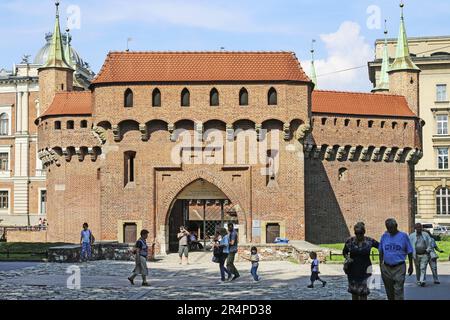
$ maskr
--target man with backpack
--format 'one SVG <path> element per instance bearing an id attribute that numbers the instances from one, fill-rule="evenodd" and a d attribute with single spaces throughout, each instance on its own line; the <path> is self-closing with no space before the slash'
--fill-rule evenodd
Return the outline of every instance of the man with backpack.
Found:
<path id="1" fill-rule="evenodd" d="M 91 247 L 94 243 L 95 239 L 90 229 L 88 229 L 88 223 L 84 223 L 83 225 L 83 229 L 81 232 L 81 237 L 80 241 L 81 247 L 81 251 L 80 260 L 83 261 L 83 260 L 88 261 L 92 256 L 92 252 Z"/>

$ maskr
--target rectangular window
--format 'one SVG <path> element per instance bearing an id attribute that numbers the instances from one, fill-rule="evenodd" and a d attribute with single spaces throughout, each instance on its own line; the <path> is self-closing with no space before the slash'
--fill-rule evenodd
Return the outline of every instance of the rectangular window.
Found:
<path id="1" fill-rule="evenodd" d="M 9 163 L 8 165 L 9 154 L 7 153 L 0 153 L 0 171 L 9 171 Z"/>
<path id="2" fill-rule="evenodd" d="M 0 209 L 8 209 L 9 207 L 9 191 L 0 191 Z"/>
<path id="3" fill-rule="evenodd" d="M 436 101 L 440 102 L 447 101 L 447 85 L 445 84 L 439 84 L 437 85 L 436 86 Z"/>
<path id="4" fill-rule="evenodd" d="M 46 213 L 47 195 L 47 191 L 45 190 L 40 190 L 40 213 L 41 215 L 45 215 Z"/>
<path id="5" fill-rule="evenodd" d="M 448 169 L 448 148 L 438 148 L 438 169 L 442 169 L 443 170 Z"/>
<path id="6" fill-rule="evenodd" d="M 131 151 L 129 151 L 124 153 L 124 183 L 125 187 L 128 183 L 136 181 L 135 180 L 135 161 L 136 153 Z"/>
<path id="7" fill-rule="evenodd" d="M 437 115 L 437 134 L 440 135 L 447 135 L 448 133 L 448 115 Z"/>

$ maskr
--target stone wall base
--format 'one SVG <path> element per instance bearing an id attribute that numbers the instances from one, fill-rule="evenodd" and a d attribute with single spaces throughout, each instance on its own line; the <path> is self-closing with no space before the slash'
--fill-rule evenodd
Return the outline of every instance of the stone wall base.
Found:
<path id="1" fill-rule="evenodd" d="M 92 248 L 92 256 L 91 260 L 111 260 L 130 261 L 134 261 L 134 256 L 131 252 L 133 245 L 125 244 L 114 242 L 101 242 L 93 244 Z M 80 261 L 81 249 L 81 245 L 69 245 L 57 247 L 49 248 L 48 253 L 48 262 L 71 263 L 76 263 Z"/>
<path id="2" fill-rule="evenodd" d="M 237 262 L 248 261 L 242 258 L 243 257 L 250 258 L 251 248 L 253 246 L 257 247 L 258 253 L 261 261 L 281 261 L 294 260 L 301 264 L 305 264 L 309 263 L 309 255 L 311 251 L 316 252 L 318 258 L 321 263 L 325 263 L 326 258 L 329 254 L 329 250 L 325 249 L 315 250 L 310 250 L 299 248 L 294 245 L 290 244 L 240 244 L 238 250 Z"/>

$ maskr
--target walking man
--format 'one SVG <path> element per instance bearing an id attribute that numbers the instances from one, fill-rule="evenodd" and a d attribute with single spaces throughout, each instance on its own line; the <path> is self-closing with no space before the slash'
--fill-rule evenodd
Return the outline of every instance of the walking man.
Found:
<path id="1" fill-rule="evenodd" d="M 429 260 L 429 255 L 432 250 L 431 245 L 431 238 L 429 234 L 423 231 L 423 227 L 421 223 L 417 223 L 415 226 L 415 232 L 411 233 L 409 237 L 410 239 L 413 250 L 413 257 L 416 271 L 417 285 L 424 287 L 425 285 L 426 272 Z"/>
<path id="2" fill-rule="evenodd" d="M 413 249 L 409 238 L 407 234 L 398 230 L 398 225 L 395 219 L 387 219 L 385 223 L 387 231 L 383 235 L 380 241 L 379 251 L 380 257 L 380 265 L 383 283 L 387 294 L 388 300 L 404 300 L 404 285 L 406 274 L 406 265 L 405 260 L 408 255 L 409 262 L 408 275 L 413 274 Z"/>
<path id="3" fill-rule="evenodd" d="M 240 277 L 240 275 L 234 264 L 235 257 L 238 251 L 238 235 L 234 227 L 233 223 L 229 223 L 228 225 L 229 239 L 229 253 L 227 259 L 227 269 L 230 274 L 229 273 L 228 280 L 229 280 L 233 281 Z M 231 278 L 231 275 L 233 275 L 233 278 Z"/>
<path id="4" fill-rule="evenodd" d="M 137 275 L 141 274 L 142 278 L 142 286 L 149 286 L 147 281 L 148 271 L 147 263 L 148 253 L 148 246 L 146 240 L 148 237 L 149 231 L 144 229 L 140 232 L 141 237 L 137 241 L 133 251 L 135 254 L 135 267 L 131 275 L 128 279 L 133 286 L 134 284 L 134 280 Z"/>

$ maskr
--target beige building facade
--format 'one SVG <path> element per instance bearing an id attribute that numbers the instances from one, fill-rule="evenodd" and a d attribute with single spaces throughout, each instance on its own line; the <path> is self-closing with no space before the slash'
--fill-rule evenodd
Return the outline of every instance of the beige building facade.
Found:
<path id="1" fill-rule="evenodd" d="M 450 169 L 449 165 L 450 139 L 449 125 L 450 109 L 450 98 L 449 94 L 450 82 L 450 36 L 437 36 L 433 37 L 413 37 L 408 39 L 411 56 L 413 61 L 420 69 L 419 95 L 420 105 L 419 115 L 425 122 L 423 129 L 423 157 L 416 166 L 415 175 L 415 199 L 416 221 L 424 223 L 432 223 L 436 225 L 443 225 L 450 226 Z M 382 62 L 385 40 L 376 40 L 376 59 L 369 63 L 369 71 L 370 79 L 376 88 L 380 83 Z M 397 39 L 387 39 L 387 50 L 391 63 L 396 53 L 396 47 Z"/>

